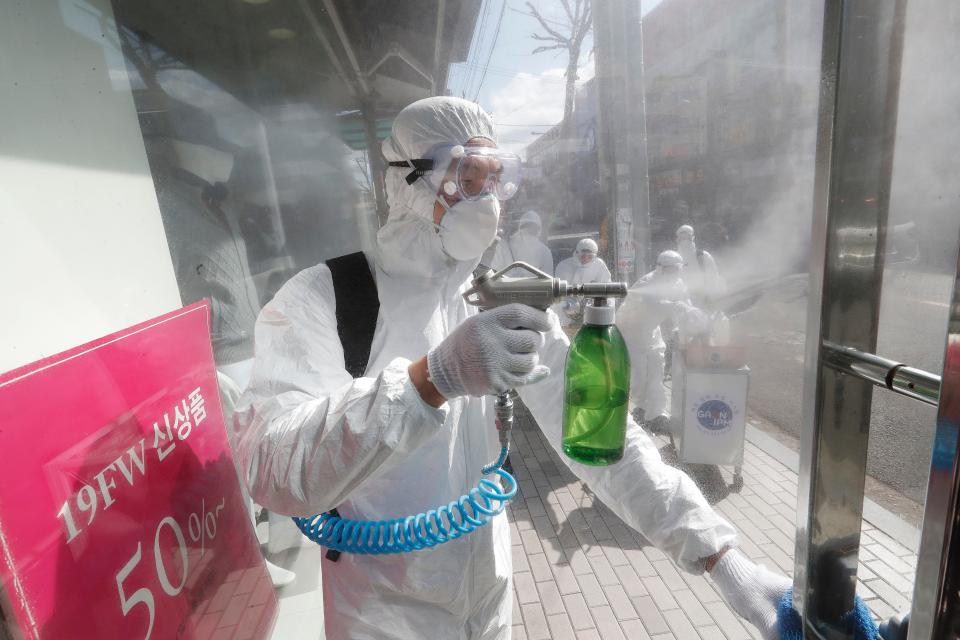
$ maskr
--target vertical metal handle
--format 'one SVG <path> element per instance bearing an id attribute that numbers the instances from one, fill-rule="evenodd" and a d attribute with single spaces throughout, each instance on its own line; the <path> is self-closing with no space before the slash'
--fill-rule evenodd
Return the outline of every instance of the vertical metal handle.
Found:
<path id="1" fill-rule="evenodd" d="M 868 0 L 825 0 L 820 107 L 816 162 L 801 457 L 794 595 L 803 618 L 806 638 L 848 639 L 843 619 L 854 603 L 872 397 L 872 384 L 865 377 L 846 375 L 829 365 L 825 340 L 868 354 L 876 348 L 897 109 L 905 0 L 874 2 Z"/>

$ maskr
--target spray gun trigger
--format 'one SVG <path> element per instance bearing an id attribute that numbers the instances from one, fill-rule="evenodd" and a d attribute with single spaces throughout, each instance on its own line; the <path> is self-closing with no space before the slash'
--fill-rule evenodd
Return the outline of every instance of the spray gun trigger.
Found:
<path id="1" fill-rule="evenodd" d="M 500 279 L 505 273 L 514 269 L 520 269 L 525 270 L 541 279 L 553 280 L 552 276 L 523 261 L 515 261 L 492 276 L 493 279 Z"/>

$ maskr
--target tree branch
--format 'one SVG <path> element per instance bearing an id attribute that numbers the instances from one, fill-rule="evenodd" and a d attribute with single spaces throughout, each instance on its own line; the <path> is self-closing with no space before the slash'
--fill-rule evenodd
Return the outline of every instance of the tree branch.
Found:
<path id="1" fill-rule="evenodd" d="M 536 40 L 548 42 L 557 42 L 558 44 L 569 45 L 571 42 L 571 40 L 564 38 L 565 39 L 560 39 L 552 37 L 548 37 L 533 33 L 531 37 Z"/>
<path id="2" fill-rule="evenodd" d="M 564 45 L 556 45 L 552 46 L 544 46 L 538 47 L 531 53 L 535 54 L 547 51 L 559 49 L 567 49 L 568 47 Z"/>
<path id="3" fill-rule="evenodd" d="M 588 33 L 590 33 L 590 27 L 585 27 L 576 35 L 575 39 L 575 43 L 578 47 L 582 43 Z"/>
<path id="4" fill-rule="evenodd" d="M 591 30 L 592 24 L 591 20 L 592 16 L 592 8 L 590 2 L 587 2 L 585 8 L 585 12 L 580 24 L 580 30 L 578 36 L 579 42 L 582 42 L 586 35 Z"/>
<path id="5" fill-rule="evenodd" d="M 566 40 L 566 38 L 550 27 L 546 21 L 540 14 L 532 4 L 528 1 L 526 4 L 530 11 L 530 15 L 537 20 L 547 33 L 559 40 Z"/>
<path id="6" fill-rule="evenodd" d="M 572 26 L 576 25 L 576 19 L 574 14 L 571 10 L 569 4 L 569 0 L 561 0 L 563 6 Z M 580 1 L 578 0 L 578 5 Z"/>

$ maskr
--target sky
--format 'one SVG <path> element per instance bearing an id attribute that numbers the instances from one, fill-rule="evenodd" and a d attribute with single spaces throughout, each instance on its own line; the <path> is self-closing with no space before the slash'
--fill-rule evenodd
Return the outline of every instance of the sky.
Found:
<path id="1" fill-rule="evenodd" d="M 531 34 L 544 32 L 537 21 L 528 14 L 524 0 L 484 0 L 471 46 L 467 62 L 451 66 L 448 84 L 452 94 L 477 100 L 495 118 L 501 147 L 521 154 L 525 146 L 562 119 L 567 53 L 564 49 L 535 54 L 531 52 L 540 44 Z M 532 3 L 550 23 L 563 33 L 567 18 L 560 0 L 533 0 Z M 587 36 L 581 53 L 578 86 L 594 76 L 592 34 Z M 662 0 L 642 0 L 641 10 L 644 15 Z M 497 24 L 502 10 L 503 16 L 497 33 Z"/>

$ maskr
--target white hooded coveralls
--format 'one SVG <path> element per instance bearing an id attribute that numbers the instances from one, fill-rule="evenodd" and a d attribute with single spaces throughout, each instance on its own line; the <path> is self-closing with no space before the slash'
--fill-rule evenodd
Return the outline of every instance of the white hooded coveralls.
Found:
<path id="1" fill-rule="evenodd" d="M 645 421 L 661 416 L 668 416 L 667 399 L 663 383 L 665 360 L 665 343 L 662 337 L 660 325 L 669 318 L 677 320 L 680 314 L 677 302 L 689 302 L 687 290 L 680 276 L 667 277 L 655 270 L 642 277 L 631 288 L 625 301 L 618 311 L 616 323 L 623 336 L 629 350 L 631 365 L 631 380 L 630 399 L 631 405 L 644 409 Z"/>
<path id="2" fill-rule="evenodd" d="M 698 307 L 709 306 L 709 302 L 722 296 L 726 290 L 725 282 L 721 276 L 715 259 L 707 250 L 698 250 L 693 237 L 691 226 L 680 227 L 690 229 L 690 234 L 683 234 L 678 238 L 677 251 L 683 257 L 683 278 L 693 302 Z"/>
<path id="3" fill-rule="evenodd" d="M 381 307 L 365 376 L 353 380 L 345 369 L 336 327 L 334 295 L 329 271 L 324 264 L 305 270 L 290 280 L 263 310 L 256 324 L 256 359 L 252 379 L 237 409 L 241 460 L 253 498 L 275 512 L 306 517 L 336 507 L 344 518 L 375 520 L 411 515 L 451 502 L 477 485 L 481 468 L 499 453 L 491 398 L 457 397 L 435 409 L 424 403 L 408 378 L 407 366 L 445 338 L 465 318 L 477 312 L 460 298 L 475 263 L 454 263 L 442 255 L 432 221 L 433 193 L 402 181 L 406 170 L 387 171 L 390 218 L 379 234 L 374 268 Z M 346 638 L 509 638 L 511 629 L 511 542 L 505 513 L 472 534 L 428 550 L 396 555 L 341 555 L 339 562 L 322 561 L 327 638 Z M 610 467 L 589 467 L 566 461 L 610 508 L 690 571 L 702 571 L 702 559 L 735 542 L 735 531 L 711 509 L 688 476 L 662 463 L 656 447 L 631 420 L 624 460 Z M 420 157 L 436 144 L 462 143 L 475 136 L 494 137 L 492 122 L 478 105 L 456 98 L 438 97 L 415 102 L 398 115 L 383 149 L 388 161 Z M 545 381 L 519 390 L 522 398 L 555 447 L 560 445 L 563 371 L 568 342 L 556 323 L 546 337 L 540 360 L 554 372 Z"/>
<path id="4" fill-rule="evenodd" d="M 593 255 L 597 253 L 596 243 L 588 239 L 584 239 L 579 242 L 572 256 L 561 261 L 556 267 L 556 277 L 567 281 L 573 284 L 601 282 L 611 282 L 611 274 L 605 262 L 598 256 L 585 265 L 580 263 L 580 256 L 586 240 L 590 243 Z"/>
<path id="5" fill-rule="evenodd" d="M 549 249 L 540 239 L 542 228 L 540 217 L 535 211 L 528 211 L 519 219 L 520 227 L 512 236 L 499 242 L 496 249 L 493 268 L 498 271 L 516 261 L 523 261 L 544 272 L 553 275 L 554 269 L 552 254 Z M 514 277 L 521 277 L 530 274 L 520 269 L 514 269 L 506 275 Z"/>
<path id="6" fill-rule="evenodd" d="M 596 242 L 588 238 L 584 238 L 579 241 L 572 256 L 559 262 L 555 273 L 556 277 L 572 284 L 611 282 L 611 274 L 606 264 L 597 254 L 598 248 Z M 579 315 L 582 311 L 582 301 L 576 298 L 570 297 L 552 307 L 558 315 L 561 326 L 570 326 L 573 322 L 571 315 Z M 593 255 L 593 259 L 585 265 L 580 262 L 580 256 L 585 252 Z"/>

